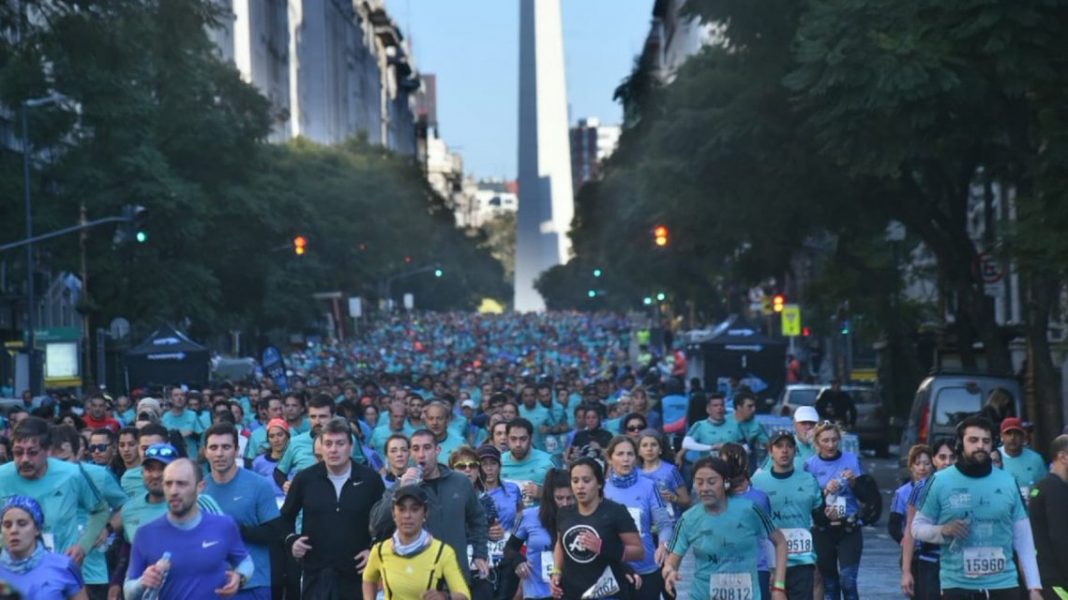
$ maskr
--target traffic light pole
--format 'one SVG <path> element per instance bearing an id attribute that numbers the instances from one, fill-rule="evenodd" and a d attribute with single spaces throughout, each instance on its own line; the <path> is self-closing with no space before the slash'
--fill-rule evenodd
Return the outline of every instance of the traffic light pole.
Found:
<path id="1" fill-rule="evenodd" d="M 36 236 L 29 236 L 25 239 L 5 244 L 0 245 L 0 252 L 19 248 L 24 246 L 29 247 L 38 242 L 89 229 L 103 224 L 114 223 L 131 222 L 132 219 L 125 217 L 106 217 L 99 219 L 90 221 L 73 226 Z"/>
<path id="2" fill-rule="evenodd" d="M 423 273 L 435 271 L 441 268 L 440 264 L 436 264 L 417 268 L 392 275 L 384 280 L 382 284 L 381 283 L 384 297 L 388 302 L 392 302 L 392 285 L 395 281 Z"/>

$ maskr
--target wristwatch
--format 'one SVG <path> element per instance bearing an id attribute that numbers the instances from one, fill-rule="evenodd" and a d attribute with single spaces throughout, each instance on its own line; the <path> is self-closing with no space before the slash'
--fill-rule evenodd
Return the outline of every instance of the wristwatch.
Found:
<path id="1" fill-rule="evenodd" d="M 241 573 L 239 573 L 239 588 L 243 588 L 247 582 L 247 576 Z"/>

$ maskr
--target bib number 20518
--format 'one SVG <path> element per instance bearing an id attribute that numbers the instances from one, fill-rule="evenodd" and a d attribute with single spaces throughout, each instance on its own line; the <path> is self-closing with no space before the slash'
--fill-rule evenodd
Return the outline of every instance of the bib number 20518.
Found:
<path id="1" fill-rule="evenodd" d="M 981 577 L 1002 572 L 1006 567 L 1007 562 L 1002 548 L 996 547 L 971 547 L 964 550 L 964 573 L 966 577 Z"/>
<path id="2" fill-rule="evenodd" d="M 753 600 L 754 596 L 751 575 L 747 573 L 715 573 L 710 580 L 710 600 Z"/>

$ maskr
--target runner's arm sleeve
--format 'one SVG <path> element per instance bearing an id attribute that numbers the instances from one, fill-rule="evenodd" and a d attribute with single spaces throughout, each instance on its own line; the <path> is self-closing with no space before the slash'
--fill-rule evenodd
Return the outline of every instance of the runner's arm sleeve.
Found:
<path id="1" fill-rule="evenodd" d="M 127 579 L 123 586 L 123 594 L 126 600 L 140 600 L 142 597 L 145 590 L 139 579 Z"/>
<path id="2" fill-rule="evenodd" d="M 112 513 L 105 503 L 102 503 L 98 506 L 96 511 L 90 513 L 82 535 L 77 542 L 87 555 L 92 550 L 100 534 L 104 529 L 111 517 Z"/>
<path id="3" fill-rule="evenodd" d="M 1036 589 L 1041 590 L 1042 588 L 1031 527 L 1029 519 L 1026 517 L 1016 520 L 1013 525 L 1013 547 L 1019 562 L 1028 589 L 1032 590 Z"/>
<path id="4" fill-rule="evenodd" d="M 701 451 L 711 451 L 712 447 L 711 445 L 699 443 L 692 436 L 686 435 L 682 444 L 682 448 L 686 450 Z"/>
<path id="5" fill-rule="evenodd" d="M 905 515 L 898 512 L 892 512 L 889 514 L 888 525 L 888 531 L 891 537 L 896 543 L 900 544 L 904 535 L 904 529 Z"/>
<path id="6" fill-rule="evenodd" d="M 914 518 L 911 530 L 914 538 L 923 542 L 941 545 L 945 543 L 945 539 L 942 533 L 942 527 L 935 523 L 933 519 L 922 512 L 917 511 Z M 1028 531 L 1029 536 L 1031 531 Z"/>
<path id="7" fill-rule="evenodd" d="M 246 555 L 234 569 L 235 573 L 236 572 L 246 580 L 251 578 L 255 570 L 253 561 L 250 555 Z"/>
<path id="8" fill-rule="evenodd" d="M 392 529 L 393 524 L 392 515 L 392 504 L 390 494 L 390 490 L 386 490 L 382 495 L 381 499 L 373 506 L 369 518 L 369 525 L 374 537 L 378 538 L 378 534 L 388 529 Z"/>
<path id="9" fill-rule="evenodd" d="M 459 567 L 459 563 L 455 554 L 449 546 L 446 546 L 445 555 L 443 562 L 442 572 L 450 592 L 463 594 L 467 598 L 471 598 L 471 593 L 464 576 Z"/>
<path id="10" fill-rule="evenodd" d="M 285 537 L 289 530 L 286 521 L 282 516 L 278 517 L 254 526 L 247 526 L 243 525 L 239 526 L 241 538 L 246 542 L 257 544 L 270 544 L 282 539 Z"/>

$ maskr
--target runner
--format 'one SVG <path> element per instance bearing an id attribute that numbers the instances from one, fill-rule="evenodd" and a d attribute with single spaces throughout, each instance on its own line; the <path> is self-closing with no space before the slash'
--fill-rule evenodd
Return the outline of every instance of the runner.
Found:
<path id="1" fill-rule="evenodd" d="M 629 597 L 627 590 L 631 590 L 642 580 L 625 565 L 625 561 L 642 561 L 645 557 L 645 551 L 634 521 L 624 506 L 604 498 L 605 476 L 600 464 L 591 458 L 583 457 L 571 463 L 569 473 L 576 505 L 560 510 L 557 516 L 554 561 L 555 568 L 551 572 L 550 587 L 553 597 L 576 598 L 608 598 Z"/>
<path id="2" fill-rule="evenodd" d="M 0 512 L 0 527 L 3 533 L 4 548 L 0 552 L 0 581 L 8 582 L 22 597 L 37 600 L 88 600 L 80 568 L 69 556 L 47 550 L 44 543 L 45 516 L 37 501 L 27 496 L 14 495 L 8 498 Z"/>
<path id="3" fill-rule="evenodd" d="M 1050 447 L 1051 465 L 1049 475 L 1038 483 L 1031 493 L 1029 512 L 1038 558 L 1038 564 L 1043 586 L 1043 597 L 1049 600 L 1062 600 L 1068 597 L 1068 513 L 1065 509 L 1068 505 L 1068 435 L 1061 435 L 1054 439 Z"/>
<path id="4" fill-rule="evenodd" d="M 913 536 L 911 528 L 923 490 L 930 481 L 930 476 L 914 485 L 906 504 L 906 522 L 901 543 L 902 551 L 902 574 L 901 587 L 905 595 L 913 597 L 917 600 L 936 600 L 941 598 L 941 591 L 939 574 L 940 568 L 940 550 L 938 545 L 918 542 Z M 953 465 L 956 460 L 953 440 L 947 438 L 936 441 L 932 458 L 933 468 L 936 473 Z"/>
<path id="5" fill-rule="evenodd" d="M 360 573 L 366 565 L 371 545 L 370 518 L 371 509 L 385 491 L 380 475 L 351 459 L 353 437 L 349 425 L 343 418 L 333 418 L 322 425 L 319 437 L 324 460 L 298 473 L 290 484 L 281 513 L 288 531 L 294 530 L 298 514 L 303 513 L 301 530 L 287 535 L 286 544 L 292 556 L 302 562 L 304 573 L 302 591 L 305 597 L 326 597 L 333 589 L 347 597 L 362 598 Z"/>
<path id="6" fill-rule="evenodd" d="M 726 418 L 725 401 L 724 395 L 720 393 L 714 393 L 708 398 L 706 408 L 708 418 L 695 423 L 689 429 L 683 441 L 682 448 L 688 451 L 685 456 L 687 462 L 692 463 L 712 452 L 717 452 L 724 443 L 733 442 L 742 442 L 743 436 L 735 420 Z"/>
<path id="7" fill-rule="evenodd" d="M 236 597 L 247 599 L 267 600 L 271 598 L 271 586 L 277 574 L 272 572 L 269 550 L 269 545 L 282 539 L 285 534 L 285 526 L 280 517 L 273 487 L 266 479 L 247 469 L 239 468 L 237 458 L 239 454 L 238 433 L 233 425 L 222 423 L 210 426 L 204 433 L 203 440 L 204 455 L 210 466 L 210 473 L 204 490 L 216 500 L 226 515 L 232 517 L 239 527 L 240 534 L 254 565 L 254 572 Z M 282 584 L 279 577 L 277 584 Z"/>
<path id="8" fill-rule="evenodd" d="M 674 522 L 660 495 L 655 482 L 640 475 L 637 465 L 637 445 L 631 437 L 617 435 L 609 444 L 606 454 L 609 467 L 607 480 L 604 489 L 604 497 L 624 506 L 635 523 L 644 549 L 644 558 L 637 561 L 630 561 L 629 566 L 643 579 L 634 597 L 638 599 L 657 600 L 664 589 L 659 567 L 667 553 L 668 532 L 673 530 Z M 654 538 L 654 532 L 660 534 L 658 543 Z"/>
<path id="9" fill-rule="evenodd" d="M 1010 417 L 1003 420 L 1000 427 L 1000 436 L 1003 445 L 1001 449 L 1002 468 L 1013 476 L 1025 501 L 1029 501 L 1031 488 L 1041 480 L 1048 472 L 1046 464 L 1041 455 L 1027 446 L 1027 434 L 1023 427 L 1021 420 L 1015 417 Z"/>
<path id="10" fill-rule="evenodd" d="M 641 475 L 653 480 L 661 497 L 672 516 L 679 515 L 690 506 L 691 502 L 690 494 L 680 473 L 667 454 L 668 450 L 662 441 L 662 437 L 656 430 L 646 429 L 639 436 L 639 461 Z M 660 535 L 666 538 L 671 534 L 663 531 Z"/>
<path id="11" fill-rule="evenodd" d="M 817 515 L 813 538 L 814 546 L 818 559 L 817 563 L 827 598 L 838 598 L 840 593 L 845 600 L 859 600 L 857 581 L 863 544 L 861 528 L 857 521 L 859 506 L 853 487 L 857 479 L 863 472 L 858 459 L 854 454 L 840 451 L 841 429 L 835 422 L 823 421 L 815 428 L 813 436 L 818 453 L 806 460 L 805 469 L 814 475 L 823 492 L 826 506 L 823 516 Z"/>
<path id="12" fill-rule="evenodd" d="M 502 480 L 515 482 L 522 492 L 524 506 L 536 504 L 541 492 L 537 482 L 543 481 L 546 473 L 555 466 L 552 456 L 541 450 L 532 447 L 534 426 L 524 418 L 517 418 L 507 423 L 509 451 L 501 456 L 501 476 Z"/>
<path id="13" fill-rule="evenodd" d="M 963 419 L 957 428 L 957 464 L 936 475 L 927 487 L 912 526 L 913 535 L 919 540 L 942 545 L 940 578 L 943 598 L 951 600 L 970 600 L 980 598 L 997 600 L 1019 597 L 1016 561 L 1020 562 L 1031 600 L 1040 600 L 1042 587 L 1039 575 L 1030 523 L 1015 481 L 1009 473 L 991 468 L 990 458 L 993 442 L 992 424 L 984 418 L 974 416 Z"/>
<path id="14" fill-rule="evenodd" d="M 138 600 L 150 589 L 158 589 L 161 600 L 234 596 L 253 573 L 254 565 L 241 540 L 237 526 L 231 517 L 207 513 L 199 508 L 197 497 L 204 484 L 201 471 L 190 459 L 179 458 L 175 460 L 164 469 L 163 483 L 168 505 L 167 516 L 141 526 L 134 539 L 124 590 L 127 600 Z"/>
<path id="15" fill-rule="evenodd" d="M 823 498 L 818 482 L 809 472 L 796 468 L 797 440 L 789 431 L 780 431 L 771 437 L 768 444 L 771 469 L 758 471 L 753 477 L 752 484 L 767 494 L 771 507 L 770 517 L 774 526 L 782 532 L 787 544 L 787 565 L 785 587 L 789 600 L 812 600 L 814 588 L 816 556 L 812 538 L 813 514 L 823 510 Z"/>
<path id="16" fill-rule="evenodd" d="M 556 524 L 559 511 L 574 505 L 574 496 L 570 486 L 570 480 L 567 471 L 553 468 L 548 472 L 542 486 L 542 496 L 540 504 L 523 510 L 516 524 L 506 548 L 506 555 L 516 563 L 515 573 L 522 581 L 522 593 L 524 599 L 546 600 L 552 597 L 550 582 L 555 566 L 553 551 L 556 540 Z M 525 547 L 525 557 L 518 553 Z"/>
<path id="17" fill-rule="evenodd" d="M 728 496 L 730 489 L 728 465 L 717 457 L 704 457 L 694 464 L 694 488 L 700 502 L 689 509 L 677 523 L 669 547 L 671 551 L 662 570 L 667 591 L 692 600 L 705 600 L 725 598 L 751 598 L 761 600 L 757 574 L 757 557 L 759 540 L 771 536 L 776 550 L 776 567 L 772 587 L 772 600 L 785 600 L 785 582 L 787 562 L 786 539 L 774 526 L 767 515 L 746 498 Z M 679 566 L 684 555 L 692 548 L 696 562 L 696 573 L 690 590 L 676 590 Z"/>
<path id="18" fill-rule="evenodd" d="M 457 556 L 449 545 L 432 537 L 425 528 L 429 502 L 426 492 L 416 485 L 405 485 L 392 490 L 392 519 L 397 529 L 389 539 L 375 544 L 363 574 L 362 593 L 364 598 L 374 598 L 380 588 L 385 591 L 385 600 L 406 600 L 410 599 L 431 600 L 469 600 L 470 594 L 467 583 L 458 566 Z"/>

